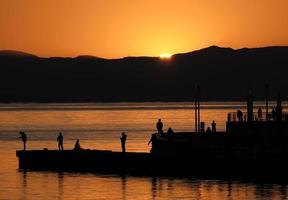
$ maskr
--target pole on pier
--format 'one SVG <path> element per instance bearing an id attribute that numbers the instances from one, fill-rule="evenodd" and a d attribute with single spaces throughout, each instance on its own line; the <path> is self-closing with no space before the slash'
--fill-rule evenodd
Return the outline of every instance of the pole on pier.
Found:
<path id="1" fill-rule="evenodd" d="M 195 98 L 194 102 L 195 108 L 195 132 L 198 132 L 198 125 L 197 112 L 198 112 L 197 109 L 198 111 L 197 105 L 198 107 L 197 102 L 197 95 L 195 91 Z"/>
<path id="2" fill-rule="evenodd" d="M 282 110 L 283 110 L 282 106 L 282 102 L 280 94 L 278 94 L 277 102 L 276 109 L 276 120 L 278 121 L 282 121 L 282 117 L 283 119 L 282 114 Z"/>
<path id="3" fill-rule="evenodd" d="M 199 133 L 201 129 L 200 124 L 200 94 L 201 96 L 200 89 L 200 85 L 197 85 L 198 100 L 197 104 L 198 110 L 197 108 L 198 112 L 197 114 L 198 116 L 197 115 L 198 123 L 197 121 L 198 124 L 198 131 Z"/>
<path id="4" fill-rule="evenodd" d="M 253 97 L 252 90 L 249 90 L 249 92 L 247 102 L 247 120 L 248 122 L 252 122 L 254 120 L 253 109 Z"/>
<path id="5" fill-rule="evenodd" d="M 269 93 L 268 95 L 269 90 L 269 86 L 267 83 L 265 86 L 265 92 L 266 106 L 266 121 L 268 121 L 268 97 Z"/>

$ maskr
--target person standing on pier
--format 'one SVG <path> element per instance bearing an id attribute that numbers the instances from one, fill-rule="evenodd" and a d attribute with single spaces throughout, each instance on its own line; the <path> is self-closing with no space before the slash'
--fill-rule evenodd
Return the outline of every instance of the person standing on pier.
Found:
<path id="1" fill-rule="evenodd" d="M 161 120 L 162 119 L 158 119 L 158 121 L 156 125 L 157 130 L 159 135 L 161 136 L 163 132 L 163 124 Z"/>
<path id="2" fill-rule="evenodd" d="M 157 138 L 156 138 L 156 134 L 152 134 L 150 140 L 149 139 L 148 146 L 150 145 L 151 142 L 153 146 L 153 142 L 155 142 Z M 152 147 L 154 147 L 152 146 Z"/>
<path id="3" fill-rule="evenodd" d="M 23 142 L 23 149 L 25 152 L 26 148 L 27 137 L 26 134 L 24 132 L 20 131 L 19 134 L 22 135 L 18 138 L 21 138 Z"/>
<path id="4" fill-rule="evenodd" d="M 63 136 L 61 132 L 59 132 L 59 134 L 57 138 L 58 144 L 58 149 L 60 150 L 64 150 L 63 145 Z"/>
<path id="5" fill-rule="evenodd" d="M 258 112 L 258 120 L 261 121 L 262 121 L 262 111 L 261 107 L 259 107 Z"/>
<path id="6" fill-rule="evenodd" d="M 153 145 L 154 144 L 155 144 L 155 143 L 157 139 L 157 138 L 156 134 L 152 134 L 150 139 L 148 143 L 148 147 L 152 142 L 152 144 L 152 147 L 150 151 L 151 153 L 154 152 L 155 146 L 155 145 Z"/>
<path id="7" fill-rule="evenodd" d="M 126 146 L 125 148 L 127 136 L 124 131 L 123 133 L 122 131 L 122 136 L 120 138 L 121 142 L 122 152 L 125 153 L 126 151 Z"/>
<path id="8" fill-rule="evenodd" d="M 276 111 L 274 107 L 272 110 L 272 119 L 275 120 L 276 120 L 276 114 L 277 116 Z"/>
<path id="9" fill-rule="evenodd" d="M 216 130 L 216 123 L 213 119 L 211 126 L 212 128 L 212 132 L 214 132 L 215 134 Z"/>
<path id="10" fill-rule="evenodd" d="M 241 110 L 237 110 L 237 115 L 238 121 L 243 122 L 243 112 Z"/>

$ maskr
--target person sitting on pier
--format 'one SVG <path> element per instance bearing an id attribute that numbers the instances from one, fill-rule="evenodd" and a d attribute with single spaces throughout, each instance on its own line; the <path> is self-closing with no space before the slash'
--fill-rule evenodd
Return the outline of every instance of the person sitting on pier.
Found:
<path id="1" fill-rule="evenodd" d="M 258 112 L 258 120 L 261 121 L 262 121 L 262 111 L 261 107 L 259 107 Z"/>
<path id="2" fill-rule="evenodd" d="M 170 128 L 172 127 L 168 128 L 167 135 L 167 139 L 170 140 L 174 137 L 174 132 L 172 128 Z"/>
<path id="3" fill-rule="evenodd" d="M 172 128 L 170 127 L 167 132 L 167 134 L 168 138 L 169 136 L 173 136 L 174 134 L 174 132 Z"/>
<path id="4" fill-rule="evenodd" d="M 237 110 L 237 115 L 238 121 L 242 121 L 241 122 L 243 121 L 243 112 L 241 110 Z"/>
<path id="5" fill-rule="evenodd" d="M 206 133 L 211 133 L 211 130 L 209 126 L 208 126 L 206 130 Z"/>
<path id="6" fill-rule="evenodd" d="M 211 126 L 212 128 L 212 132 L 216 132 L 216 123 L 213 119 Z"/>
<path id="7" fill-rule="evenodd" d="M 63 136 L 61 132 L 59 132 L 59 134 L 57 138 L 58 144 L 58 149 L 60 150 L 64 150 L 63 145 Z"/>
<path id="8" fill-rule="evenodd" d="M 74 144 L 74 149 L 72 149 L 78 151 L 81 150 L 80 142 L 79 139 L 77 139 L 75 145 Z"/>
<path id="9" fill-rule="evenodd" d="M 163 124 L 161 120 L 162 119 L 158 119 L 158 121 L 156 125 L 156 126 L 159 136 L 161 136 L 163 132 Z"/>
<path id="10" fill-rule="evenodd" d="M 126 142 L 127 136 L 124 131 L 123 133 L 122 131 L 122 136 L 120 137 L 121 143 L 122 152 L 125 153 L 126 152 L 126 148 L 125 145 L 126 147 Z"/>
<path id="11" fill-rule="evenodd" d="M 25 152 L 26 148 L 27 137 L 26 134 L 24 132 L 20 131 L 19 134 L 22 135 L 18 138 L 21 138 L 23 142 L 23 149 Z"/>

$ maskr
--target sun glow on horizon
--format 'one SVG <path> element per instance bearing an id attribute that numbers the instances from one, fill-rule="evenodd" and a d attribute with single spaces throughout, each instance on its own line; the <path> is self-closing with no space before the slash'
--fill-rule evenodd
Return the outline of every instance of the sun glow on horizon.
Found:
<path id="1" fill-rule="evenodd" d="M 163 53 L 165 54 L 161 54 L 160 57 L 162 59 L 170 59 L 172 55 L 167 53 Z"/>

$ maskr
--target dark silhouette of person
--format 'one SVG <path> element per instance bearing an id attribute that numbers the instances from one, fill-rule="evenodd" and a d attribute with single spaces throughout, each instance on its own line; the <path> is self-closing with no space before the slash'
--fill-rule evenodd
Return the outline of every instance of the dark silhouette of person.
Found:
<path id="1" fill-rule="evenodd" d="M 23 142 L 23 149 L 25 152 L 26 148 L 27 137 L 26 134 L 24 132 L 20 131 L 19 134 L 22 135 L 18 138 L 21 138 Z"/>
<path id="2" fill-rule="evenodd" d="M 212 132 L 216 132 L 216 123 L 213 119 L 211 126 L 212 128 Z"/>
<path id="3" fill-rule="evenodd" d="M 156 139 L 157 141 L 157 134 L 152 134 L 150 139 L 148 143 L 148 147 L 150 144 L 151 143 L 152 143 L 152 146 L 151 150 L 150 151 L 151 153 L 154 152 L 155 148 L 155 145 L 153 145 L 154 143 L 155 144 Z"/>
<path id="4" fill-rule="evenodd" d="M 206 132 L 207 133 L 211 133 L 211 131 L 210 127 L 207 127 Z"/>
<path id="5" fill-rule="evenodd" d="M 243 122 L 243 113 L 240 109 L 240 121 Z"/>
<path id="6" fill-rule="evenodd" d="M 262 120 L 262 111 L 261 107 L 259 107 L 258 112 L 258 118 L 261 122 Z"/>
<path id="7" fill-rule="evenodd" d="M 61 132 L 59 132 L 59 134 L 57 138 L 58 144 L 58 149 L 60 150 L 64 150 L 63 145 L 63 136 Z"/>
<path id="8" fill-rule="evenodd" d="M 122 131 L 122 136 L 120 137 L 121 143 L 122 152 L 125 153 L 126 151 L 126 146 L 125 148 L 127 136 L 124 131 L 123 133 Z"/>
<path id="9" fill-rule="evenodd" d="M 174 132 L 172 128 L 169 128 L 167 132 L 167 139 L 170 140 L 174 137 Z"/>
<path id="10" fill-rule="evenodd" d="M 78 150 L 76 151 L 81 150 L 80 142 L 79 139 L 77 139 L 75 145 L 74 144 L 74 149 L 72 150 Z"/>
<path id="11" fill-rule="evenodd" d="M 203 133 L 205 132 L 204 128 L 205 130 L 205 122 L 201 122 L 200 125 L 200 132 Z"/>
<path id="12" fill-rule="evenodd" d="M 238 121 L 243 121 L 243 112 L 241 110 L 237 110 L 237 115 Z"/>
<path id="13" fill-rule="evenodd" d="M 272 119 L 275 120 L 276 120 L 276 111 L 274 107 L 272 110 Z"/>
<path id="14" fill-rule="evenodd" d="M 156 134 L 152 134 L 150 139 L 148 143 L 148 147 L 150 144 L 151 142 L 153 145 L 153 143 L 156 139 Z"/>
<path id="15" fill-rule="evenodd" d="M 162 119 L 158 119 L 158 121 L 156 125 L 157 130 L 160 135 L 163 133 L 163 124 L 161 120 Z"/>
<path id="16" fill-rule="evenodd" d="M 174 134 L 174 132 L 172 128 L 169 128 L 167 132 L 167 135 L 171 135 L 170 136 Z"/>

